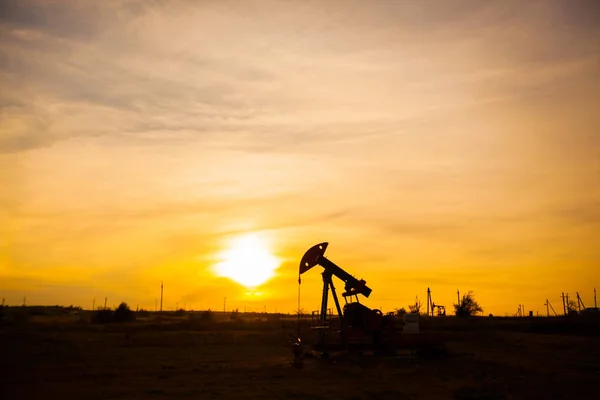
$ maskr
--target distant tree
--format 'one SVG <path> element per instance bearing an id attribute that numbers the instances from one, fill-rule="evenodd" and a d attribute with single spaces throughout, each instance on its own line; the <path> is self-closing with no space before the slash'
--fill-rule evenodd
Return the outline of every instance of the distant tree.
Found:
<path id="1" fill-rule="evenodd" d="M 296 315 L 300 315 L 300 316 L 304 315 L 305 311 L 304 308 L 300 308 L 296 310 Z"/>
<path id="2" fill-rule="evenodd" d="M 130 308 L 127 303 L 123 302 L 122 302 L 114 312 L 114 321 L 120 323 L 133 321 L 135 319 L 135 315 L 134 313 Z"/>
<path id="3" fill-rule="evenodd" d="M 418 296 L 416 296 L 415 303 L 411 305 L 409 305 L 409 309 L 411 313 L 418 314 L 420 314 L 420 310 L 422 305 L 422 303 L 419 299 Z"/>
<path id="4" fill-rule="evenodd" d="M 397 308 L 395 309 L 396 313 L 396 315 L 401 316 L 405 315 L 407 312 L 405 308 L 403 307 L 399 308 L 399 309 Z"/>
<path id="5" fill-rule="evenodd" d="M 575 300 L 569 299 L 569 300 L 566 305 L 568 315 L 571 315 L 578 314 L 578 304 Z"/>
<path id="6" fill-rule="evenodd" d="M 470 291 L 466 294 L 464 294 L 459 304 L 453 304 L 454 306 L 456 316 L 461 317 L 467 317 L 476 315 L 479 312 L 483 312 L 482 308 L 477 302 L 474 297 L 473 291 Z"/>

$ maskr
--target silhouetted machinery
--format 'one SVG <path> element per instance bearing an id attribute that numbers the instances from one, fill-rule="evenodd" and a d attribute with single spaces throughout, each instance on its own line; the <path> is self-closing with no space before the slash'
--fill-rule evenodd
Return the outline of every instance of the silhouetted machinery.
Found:
<path id="1" fill-rule="evenodd" d="M 371 309 L 359 302 L 359 294 L 368 298 L 372 291 L 362 279 L 357 279 L 324 256 L 328 243 L 324 242 L 311 247 L 304 255 L 300 263 L 299 274 L 303 274 L 319 264 L 324 269 L 322 273 L 323 283 L 323 290 L 318 324 L 312 328 L 319 331 L 315 350 L 330 350 L 334 348 L 354 348 L 380 350 L 389 350 L 394 348 L 397 341 L 398 330 L 396 329 L 393 312 L 385 315 L 378 309 Z M 328 335 L 331 331 L 331 327 L 328 322 L 328 300 L 330 290 L 332 295 L 339 318 L 340 326 L 338 338 L 332 338 Z M 341 308 L 333 281 L 334 276 L 344 282 L 344 291 L 342 295 L 345 301 L 343 308 Z"/>

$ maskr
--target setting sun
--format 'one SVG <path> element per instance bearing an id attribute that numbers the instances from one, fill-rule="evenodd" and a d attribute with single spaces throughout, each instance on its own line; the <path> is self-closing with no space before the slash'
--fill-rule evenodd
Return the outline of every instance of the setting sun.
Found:
<path id="1" fill-rule="evenodd" d="M 274 276 L 276 270 L 279 266 L 280 262 L 276 257 L 272 255 L 267 245 L 263 239 L 254 234 L 250 234 L 232 240 L 230 247 L 219 256 L 220 262 L 213 267 L 218 276 L 226 277 L 248 288 L 254 288 L 264 283 Z"/>

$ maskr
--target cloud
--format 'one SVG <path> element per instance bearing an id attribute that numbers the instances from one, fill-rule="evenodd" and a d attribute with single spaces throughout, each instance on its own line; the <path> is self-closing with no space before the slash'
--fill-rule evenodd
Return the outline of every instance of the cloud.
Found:
<path id="1" fill-rule="evenodd" d="M 595 256 L 592 244 L 579 236 L 597 230 L 597 168 L 598 48 L 597 4 L 588 1 L 567 10 L 559 2 L 382 2 L 368 6 L 360 1 L 337 3 L 262 1 L 258 2 L 118 1 L 74 4 L 67 1 L 3 1 L 0 8 L 0 178 L 1 225 L 12 254 L 6 261 L 12 272 L 52 270 L 59 265 L 88 265 L 105 283 L 112 273 L 131 283 L 145 267 L 153 279 L 168 265 L 179 273 L 200 270 L 222 237 L 254 229 L 271 233 L 286 258 L 301 253 L 316 240 L 331 240 L 340 262 L 381 271 L 432 265 L 469 267 L 486 260 L 497 267 L 540 260 L 548 262 L 571 254 L 583 266 Z M 469 275 L 489 286 L 491 280 Z M 128 264 L 133 273 L 119 273 Z"/>
<path id="2" fill-rule="evenodd" d="M 389 66 L 380 77 L 389 80 L 384 84 L 402 98 L 410 99 L 430 110 L 448 106 L 444 96 L 474 79 L 489 86 L 512 77 L 511 66 L 495 66 L 494 70 L 505 70 L 501 75 L 478 67 L 474 72 L 455 62 L 462 53 L 482 50 L 494 37 L 481 37 L 477 43 L 448 47 L 447 38 L 463 42 L 471 24 L 483 29 L 485 21 L 503 10 L 467 1 L 451 8 L 441 5 L 435 8 L 403 4 L 381 5 L 365 13 L 355 13 L 361 3 L 349 3 L 347 9 L 271 3 L 246 6 L 223 3 L 194 7 L 184 2 L 143 4 L 136 2 L 117 3 L 107 2 L 93 7 L 73 6 L 67 2 L 53 2 L 29 6 L 7 1 L 1 25 L 6 39 L 2 43 L 6 78 L 17 75 L 29 78 L 7 87 L 7 101 L 15 101 L 23 93 L 34 93 L 40 101 L 22 111 L 31 119 L 45 113 L 43 126 L 30 126 L 24 133 L 13 133 L 1 147 L 4 152 L 30 149 L 82 135 L 120 135 L 152 138 L 154 134 L 167 139 L 186 137 L 190 140 L 218 132 L 221 136 L 251 129 L 253 139 L 265 145 L 248 144 L 250 150 L 272 148 L 278 137 L 296 135 L 309 146 L 331 140 L 331 131 L 344 129 L 344 136 L 365 136 L 355 122 L 348 124 L 353 109 L 363 108 L 356 122 L 376 124 L 383 119 L 389 127 L 403 118 L 389 119 L 394 112 L 382 98 L 389 99 L 392 94 L 382 86 L 382 81 L 363 68 Z M 409 42 L 394 43 L 393 38 L 425 33 L 417 48 Z M 257 23 L 269 13 L 289 19 L 289 27 L 272 21 Z M 402 20 L 396 27 L 374 28 L 391 15 Z M 524 23 L 513 14 L 505 12 L 499 22 Z M 365 97 L 354 106 L 341 103 L 360 94 Z M 398 70 L 412 77 L 409 82 L 394 76 Z M 420 53 L 423 46 L 434 46 L 426 55 Z M 394 56 L 394 50 L 407 46 L 406 52 Z M 305 18 L 311 19 L 310 28 L 302 25 Z M 220 40 L 207 40 L 210 33 Z M 356 30 L 346 29 L 353 22 Z M 535 48 L 550 48 L 545 43 Z M 277 151 L 287 146 L 276 144 Z M 233 32 L 225 26 L 237 26 Z M 373 105 L 382 106 L 378 113 Z"/>

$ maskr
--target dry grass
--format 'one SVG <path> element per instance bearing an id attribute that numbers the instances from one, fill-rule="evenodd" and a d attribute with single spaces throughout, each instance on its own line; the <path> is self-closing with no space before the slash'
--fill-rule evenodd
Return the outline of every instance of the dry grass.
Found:
<path id="1" fill-rule="evenodd" d="M 460 322 L 456 330 L 438 321 L 435 329 L 447 338 L 450 356 L 444 359 L 428 360 L 405 357 L 390 359 L 368 358 L 340 359 L 334 364 L 308 359 L 301 370 L 291 366 L 292 354 L 287 346 L 287 332 L 295 329 L 295 324 L 284 321 L 210 323 L 189 318 L 180 320 L 149 320 L 126 325 L 98 326 L 75 322 L 37 320 L 22 326 L 3 328 L 0 332 L 1 359 L 0 392 L 5 399 L 35 398 L 138 399 L 210 398 L 237 399 L 401 399 L 570 399 L 576 393 L 594 393 L 600 375 L 600 339 L 596 337 L 544 334 L 481 328 L 477 322 Z M 469 323 L 472 329 L 462 329 Z"/>

